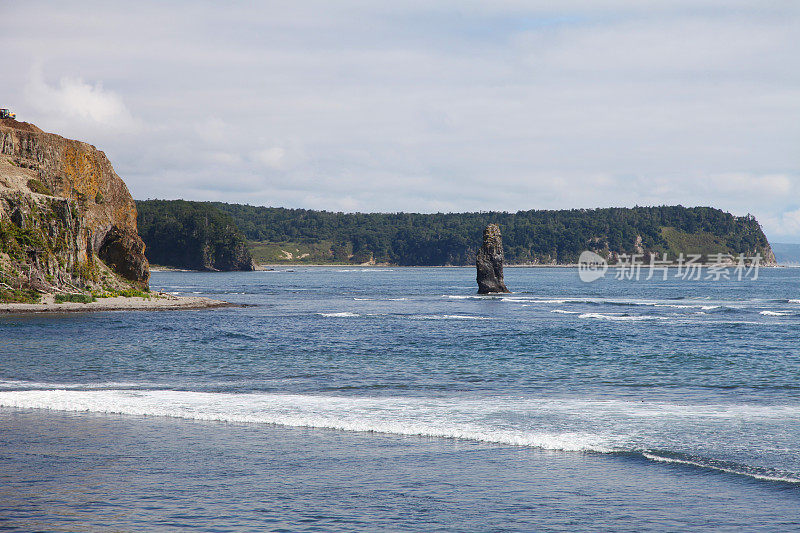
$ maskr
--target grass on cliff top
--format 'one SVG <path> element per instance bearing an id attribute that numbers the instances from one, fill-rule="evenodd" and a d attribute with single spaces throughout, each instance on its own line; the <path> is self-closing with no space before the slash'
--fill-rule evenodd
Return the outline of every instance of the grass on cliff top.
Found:
<path id="1" fill-rule="evenodd" d="M 730 248 L 723 242 L 721 238 L 708 232 L 700 231 L 693 233 L 684 232 L 672 227 L 661 227 L 661 235 L 667 243 L 668 247 L 672 254 L 677 255 L 681 253 L 688 254 L 700 254 L 706 256 L 718 253 L 731 253 Z"/>
<path id="2" fill-rule="evenodd" d="M 314 243 L 306 243 L 286 242 L 280 243 L 258 242 L 250 241 L 248 247 L 255 262 L 264 264 L 289 263 L 335 263 L 334 259 L 331 253 L 331 242 L 325 241 Z"/>
<path id="3" fill-rule="evenodd" d="M 259 264 L 313 264 L 348 265 L 365 263 L 371 260 L 371 254 L 352 254 L 352 245 L 337 245 L 331 241 L 322 240 L 314 242 L 270 242 L 248 241 L 248 248 L 255 262 Z"/>

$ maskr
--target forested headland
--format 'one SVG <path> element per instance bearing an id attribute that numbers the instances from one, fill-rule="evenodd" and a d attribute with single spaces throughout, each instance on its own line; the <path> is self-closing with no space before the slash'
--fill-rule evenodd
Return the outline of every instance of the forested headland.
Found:
<path id="1" fill-rule="evenodd" d="M 244 236 L 240 231 L 232 217 L 207 203 L 178 200 L 149 200 L 136 202 L 139 232 L 145 244 L 145 254 L 151 264 L 186 269 L 211 271 L 250 270 L 254 268 L 253 261 Z"/>
<path id="2" fill-rule="evenodd" d="M 620 254 L 668 254 L 668 258 L 677 258 L 680 253 L 708 256 L 716 253 L 752 256 L 759 252 L 767 263 L 774 260 L 768 241 L 756 219 L 751 216 L 738 217 L 714 208 L 673 206 L 527 211 L 417 214 L 413 213 L 350 213 L 266 207 L 214 202 L 185 202 L 193 205 L 193 217 L 225 215 L 245 238 L 256 263 L 371 263 L 401 265 L 473 265 L 485 225 L 496 222 L 501 227 L 507 264 L 574 264 L 583 250 L 592 250 L 614 261 Z M 163 223 L 151 217 L 170 217 L 170 209 L 184 209 L 183 204 L 149 200 L 136 202 L 140 210 L 140 229 Z M 178 242 L 168 246 L 161 242 L 160 247 L 177 253 Z M 141 233 L 149 248 L 150 233 Z M 151 256 L 150 260 L 158 264 L 169 264 Z M 168 239 L 167 231 L 158 234 Z"/>

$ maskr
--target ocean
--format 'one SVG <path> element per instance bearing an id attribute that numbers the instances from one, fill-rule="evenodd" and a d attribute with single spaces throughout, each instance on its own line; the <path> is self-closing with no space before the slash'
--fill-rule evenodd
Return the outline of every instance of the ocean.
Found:
<path id="1" fill-rule="evenodd" d="M 228 300 L 240 306 L 208 310 L 0 316 L 0 531 L 800 531 L 800 269 L 762 267 L 757 279 L 667 279 L 603 279 L 585 284 L 571 268 L 506 268 L 509 295 L 477 296 L 474 268 L 291 267 L 248 273 L 154 272 L 152 289 Z"/>

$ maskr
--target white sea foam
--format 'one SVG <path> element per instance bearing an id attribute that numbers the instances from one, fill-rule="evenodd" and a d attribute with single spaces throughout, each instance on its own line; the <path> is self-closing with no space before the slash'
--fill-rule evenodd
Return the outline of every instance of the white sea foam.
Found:
<path id="1" fill-rule="evenodd" d="M 551 310 L 552 313 L 565 314 L 579 314 L 579 312 L 577 311 L 572 311 L 557 309 Z"/>
<path id="2" fill-rule="evenodd" d="M 800 303 L 800 299 L 790 299 L 789 298 L 788 303 Z"/>
<path id="3" fill-rule="evenodd" d="M 500 297 L 501 301 L 516 303 L 529 303 L 552 304 L 575 303 L 580 303 L 577 300 L 561 299 L 531 298 L 519 297 Z"/>
<path id="4" fill-rule="evenodd" d="M 742 475 L 756 479 L 766 481 L 796 483 L 800 483 L 800 479 L 786 475 L 776 475 L 762 474 L 742 469 L 731 468 L 709 463 L 685 459 L 660 456 L 649 452 L 642 452 L 643 456 L 648 459 L 659 462 L 685 465 L 709 469 L 734 474 Z"/>
<path id="5" fill-rule="evenodd" d="M 790 313 L 784 312 L 779 312 L 767 310 L 763 311 L 761 311 L 760 314 L 766 316 L 786 316 L 790 315 Z"/>
<path id="6" fill-rule="evenodd" d="M 417 397 L 363 397 L 260 393 L 223 393 L 165 390 L 0 390 L 0 407 L 180 418 L 193 420 L 264 424 L 461 439 L 566 451 L 628 452 L 662 446 L 664 437 L 657 428 L 740 424 L 744 422 L 768 422 L 781 425 L 800 421 L 800 405 L 710 404 L 680 404 L 665 402 L 562 398 L 470 397 L 423 398 Z M 656 432 L 647 437 L 649 428 L 655 428 Z"/>
<path id="7" fill-rule="evenodd" d="M 336 272 L 344 273 L 347 272 L 357 272 L 361 273 L 374 272 L 390 272 L 394 269 L 378 268 L 355 268 L 353 269 L 337 269 Z"/>
<path id="8" fill-rule="evenodd" d="M 650 315 L 613 315 L 597 313 L 584 313 L 579 315 L 579 318 L 590 319 L 595 319 L 615 321 L 636 321 L 659 320 L 667 320 L 671 317 L 666 317 Z"/>
<path id="9" fill-rule="evenodd" d="M 333 312 L 329 313 L 317 313 L 324 317 L 346 318 L 353 317 L 359 317 L 360 315 L 356 313 L 348 312 Z"/>
<path id="10" fill-rule="evenodd" d="M 440 315 L 412 315 L 408 317 L 415 320 L 491 320 L 491 317 L 477 316 L 468 315 L 452 314 L 444 314 Z"/>
<path id="11" fill-rule="evenodd" d="M 608 302 L 617 305 L 623 305 L 627 304 L 641 306 L 649 306 L 663 308 L 686 309 L 693 309 L 712 310 L 721 307 L 721 305 L 693 304 L 686 304 L 664 303 L 657 301 L 633 301 L 629 302 L 619 301 Z"/>
<path id="12" fill-rule="evenodd" d="M 617 306 L 647 306 L 664 308 L 687 309 L 698 309 L 709 310 L 719 308 L 722 304 L 696 303 L 675 303 L 671 301 L 657 300 L 633 299 L 606 298 L 592 297 L 561 297 L 539 296 L 518 296 L 514 295 L 500 297 L 501 301 L 512 303 L 543 304 L 593 304 Z M 452 298 L 473 298 L 468 296 L 449 296 Z"/>
<path id="13" fill-rule="evenodd" d="M 479 295 L 442 295 L 443 298 L 462 300 L 472 299 L 477 300 L 495 300 L 504 298 L 498 295 Z"/>
<path id="14" fill-rule="evenodd" d="M 672 304 L 655 303 L 653 304 L 644 304 L 640 303 L 635 305 L 651 305 L 655 307 L 665 308 L 686 309 L 693 309 L 712 310 L 721 307 L 720 305 L 694 305 Z"/>
<path id="15" fill-rule="evenodd" d="M 353 431 L 459 439 L 569 451 L 587 451 L 608 452 L 612 450 L 606 438 L 600 435 L 577 431 L 544 431 L 522 428 L 503 428 L 483 421 L 497 409 L 506 409 L 505 405 L 484 401 L 411 398 L 362 398 L 276 394 L 240 394 L 176 391 L 114 390 L 92 391 L 48 390 L 44 391 L 0 391 L 0 406 L 5 407 L 144 416 L 174 417 L 202 421 L 218 421 L 238 423 L 256 423 Z"/>
<path id="16" fill-rule="evenodd" d="M 164 385 L 152 382 L 115 382 L 83 383 L 66 383 L 38 382 L 22 380 L 0 380 L 0 390 L 17 389 L 51 390 L 60 389 L 85 390 L 120 389 L 135 389 L 165 387 Z"/>

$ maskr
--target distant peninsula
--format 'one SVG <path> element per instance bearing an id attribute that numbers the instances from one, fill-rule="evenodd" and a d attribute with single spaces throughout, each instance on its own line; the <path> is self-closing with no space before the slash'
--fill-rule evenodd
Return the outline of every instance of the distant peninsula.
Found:
<path id="1" fill-rule="evenodd" d="M 151 263 L 172 265 L 179 263 L 151 255 L 157 246 L 167 250 L 178 250 L 186 232 L 160 232 L 158 238 L 151 243 L 149 226 L 166 227 L 181 218 L 180 213 L 189 210 L 194 218 L 207 216 L 209 222 L 219 220 L 220 231 L 235 236 L 227 241 L 237 252 L 226 250 L 228 256 L 246 257 L 242 251 L 245 246 L 255 262 L 261 264 L 348 264 L 416 266 L 473 266 L 482 241 L 482 233 L 488 224 L 496 223 L 502 231 L 506 265 L 565 265 L 577 263 L 581 251 L 592 250 L 614 263 L 624 254 L 656 255 L 676 259 L 681 254 L 700 254 L 705 261 L 715 254 L 743 255 L 750 257 L 760 254 L 764 265 L 775 264 L 775 257 L 762 228 L 753 216 L 738 216 L 710 207 L 669 206 L 501 212 L 441 213 L 349 213 L 268 207 L 212 202 L 167 202 L 160 200 L 136 201 L 140 214 L 139 223 Z"/>

